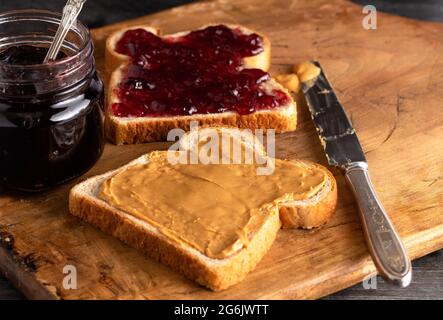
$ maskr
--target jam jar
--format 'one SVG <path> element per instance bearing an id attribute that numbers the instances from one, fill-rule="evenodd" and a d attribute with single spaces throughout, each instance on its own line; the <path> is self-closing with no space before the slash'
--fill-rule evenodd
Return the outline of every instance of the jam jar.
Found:
<path id="1" fill-rule="evenodd" d="M 39 191 L 58 185 L 81 175 L 90 169 L 101 156 L 104 146 L 103 118 L 104 96 L 103 84 L 96 71 L 93 46 L 88 29 L 79 22 L 72 27 L 56 60 L 43 65 L 43 61 L 61 19 L 59 14 L 38 10 L 21 10 L 0 14 L 0 183 L 3 187 L 27 191 Z"/>

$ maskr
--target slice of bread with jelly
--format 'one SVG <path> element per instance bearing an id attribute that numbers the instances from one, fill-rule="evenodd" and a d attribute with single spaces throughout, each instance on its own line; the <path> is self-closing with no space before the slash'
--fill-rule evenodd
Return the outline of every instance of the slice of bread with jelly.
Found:
<path id="1" fill-rule="evenodd" d="M 288 91 L 268 75 L 271 46 L 268 38 L 244 27 L 233 25 L 213 25 L 192 31 L 182 32 L 173 35 L 159 36 L 159 30 L 148 26 L 137 26 L 117 31 L 107 39 L 105 64 L 107 71 L 111 73 L 107 100 L 106 121 L 106 135 L 114 144 L 129 144 L 165 140 L 168 132 L 176 127 L 188 130 L 191 121 L 198 121 L 200 125 L 214 126 L 225 125 L 253 129 L 274 129 L 278 132 L 293 131 L 296 127 L 296 105 Z"/>
<path id="2" fill-rule="evenodd" d="M 257 264 L 270 248 L 281 226 L 310 228 L 325 223 L 334 212 L 336 201 L 336 183 L 332 174 L 325 167 L 305 161 L 273 159 L 275 166 L 272 174 L 264 176 L 256 175 L 256 163 L 228 164 L 189 164 L 172 161 L 177 155 L 188 152 L 186 148 L 179 151 L 157 151 L 141 157 L 121 168 L 89 179 L 75 186 L 70 192 L 69 203 L 70 212 L 115 237 L 136 248 L 150 257 L 169 266 L 193 280 L 213 290 L 222 290 L 240 282 Z M 260 158 L 265 158 L 264 148 L 256 141 L 252 141 L 245 134 L 241 142 L 245 149 L 255 149 Z M 185 145 L 191 146 L 194 138 L 187 133 L 182 140 Z"/>

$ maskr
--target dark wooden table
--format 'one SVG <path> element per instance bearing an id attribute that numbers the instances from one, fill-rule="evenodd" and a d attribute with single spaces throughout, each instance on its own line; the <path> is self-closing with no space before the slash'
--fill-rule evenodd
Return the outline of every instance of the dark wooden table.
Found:
<path id="1" fill-rule="evenodd" d="M 406 289 L 393 288 L 377 276 L 376 289 L 365 289 L 361 283 L 324 299 L 436 299 L 443 300 L 443 249 L 413 262 L 414 271 L 412 284 Z M 97 27 L 119 21 L 129 19 L 171 7 L 191 2 L 193 0 L 144 0 L 132 1 L 129 7 L 125 1 L 115 0 L 94 0 L 87 3 L 81 18 L 91 28 Z M 419 19 L 443 22 L 443 1 L 437 0 L 376 0 L 370 2 L 380 10 Z M 15 0 L 0 3 L 0 12 L 13 9 L 36 7 L 60 11 L 66 1 L 62 0 L 52 1 Z M 0 299 L 25 299 L 22 295 L 10 285 L 4 277 L 0 275 Z M 357 3 L 368 4 L 363 0 L 356 0 Z"/>

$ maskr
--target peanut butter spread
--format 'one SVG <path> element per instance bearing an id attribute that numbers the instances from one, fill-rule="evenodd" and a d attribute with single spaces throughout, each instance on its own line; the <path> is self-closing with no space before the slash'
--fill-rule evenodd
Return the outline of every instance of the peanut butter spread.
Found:
<path id="1" fill-rule="evenodd" d="M 154 226 L 163 234 L 177 241 L 191 246 L 210 258 L 221 259 L 229 257 L 248 244 L 256 232 L 262 227 L 269 215 L 278 214 L 278 203 L 290 200 L 303 200 L 317 193 L 325 183 L 327 177 L 321 170 L 311 167 L 306 167 L 298 163 L 276 159 L 274 173 L 270 175 L 256 175 L 256 164 L 171 164 L 167 156 L 168 151 L 152 153 L 148 163 L 133 165 L 113 176 L 103 183 L 99 193 L 100 198 L 117 208 Z"/>
<path id="2" fill-rule="evenodd" d="M 291 73 L 293 74 L 283 74 L 277 75 L 275 79 L 283 86 L 291 92 L 296 93 L 300 90 L 300 81 L 297 74 Z"/>
<path id="3" fill-rule="evenodd" d="M 297 74 L 300 81 L 305 83 L 314 80 L 320 75 L 321 71 L 317 66 L 312 63 L 308 61 L 297 64 L 293 68 L 293 70 L 295 74 Z"/>

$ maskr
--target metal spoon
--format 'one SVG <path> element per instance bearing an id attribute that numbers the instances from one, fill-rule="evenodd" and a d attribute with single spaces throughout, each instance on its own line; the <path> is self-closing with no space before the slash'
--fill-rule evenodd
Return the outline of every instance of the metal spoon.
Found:
<path id="1" fill-rule="evenodd" d="M 55 60 L 69 31 L 76 20 L 81 11 L 86 0 L 68 0 L 63 10 L 63 13 L 61 21 L 53 41 L 45 58 L 44 63 Z"/>

